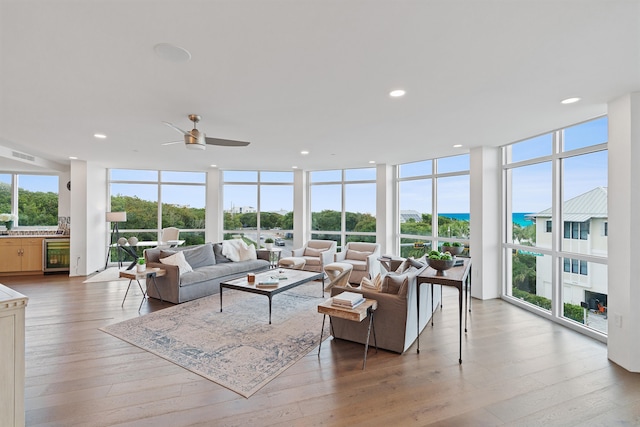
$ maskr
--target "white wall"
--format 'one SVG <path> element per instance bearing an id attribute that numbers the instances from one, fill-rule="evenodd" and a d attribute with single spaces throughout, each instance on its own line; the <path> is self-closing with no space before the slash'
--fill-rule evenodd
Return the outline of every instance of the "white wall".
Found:
<path id="1" fill-rule="evenodd" d="M 636 248 L 640 237 L 640 167 L 640 91 L 611 101 L 608 106 L 609 126 L 608 156 L 609 154 L 608 194 L 609 239 L 608 256 L 608 318 L 609 322 L 608 335 L 608 358 L 631 372 L 640 372 L 640 311 L 637 306 L 640 299 L 640 265 L 638 261 Z"/>

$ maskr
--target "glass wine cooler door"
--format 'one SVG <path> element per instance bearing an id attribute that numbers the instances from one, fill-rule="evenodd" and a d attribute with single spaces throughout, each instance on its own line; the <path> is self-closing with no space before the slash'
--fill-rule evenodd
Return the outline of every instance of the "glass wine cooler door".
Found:
<path id="1" fill-rule="evenodd" d="M 69 271 L 70 261 L 70 239 L 45 239 L 43 242 L 43 272 Z"/>

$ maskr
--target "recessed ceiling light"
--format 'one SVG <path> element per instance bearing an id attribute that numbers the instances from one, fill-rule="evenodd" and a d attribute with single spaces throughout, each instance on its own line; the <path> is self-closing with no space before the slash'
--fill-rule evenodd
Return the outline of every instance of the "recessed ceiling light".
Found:
<path id="1" fill-rule="evenodd" d="M 392 97 L 401 97 L 405 95 L 406 91 L 401 89 L 397 89 L 392 91 L 388 94 Z"/>
<path id="2" fill-rule="evenodd" d="M 104 134 L 99 133 L 95 133 L 94 136 L 94 137 L 100 139 L 104 139 L 108 137 Z"/>
<path id="3" fill-rule="evenodd" d="M 157 56 L 165 60 L 173 62 L 186 62 L 190 60 L 191 56 L 190 52 L 183 48 L 167 43 L 159 43 L 154 46 L 154 50 Z"/>
<path id="4" fill-rule="evenodd" d="M 573 98 L 568 98 L 561 101 L 562 104 L 570 104 L 575 103 L 581 100 L 581 98 L 577 97 L 571 97 Z"/>
<path id="5" fill-rule="evenodd" d="M 216 164 L 212 164 L 211 163 L 210 167 L 214 168 L 218 166 Z"/>
<path id="6" fill-rule="evenodd" d="M 304 155 L 308 155 L 309 153 L 310 152 L 306 150 L 302 150 L 300 154 Z"/>
<path id="7" fill-rule="evenodd" d="M 77 157 L 73 156 L 69 156 L 69 159 L 74 160 L 79 159 Z"/>
<path id="8" fill-rule="evenodd" d="M 367 163 L 371 164 L 375 164 L 375 161 L 373 160 L 371 160 Z"/>
<path id="9" fill-rule="evenodd" d="M 462 144 L 456 144 L 452 146 L 455 148 L 461 148 L 462 146 Z"/>
<path id="10" fill-rule="evenodd" d="M 299 167 L 296 166 L 292 166 L 292 169 L 296 169 Z"/>

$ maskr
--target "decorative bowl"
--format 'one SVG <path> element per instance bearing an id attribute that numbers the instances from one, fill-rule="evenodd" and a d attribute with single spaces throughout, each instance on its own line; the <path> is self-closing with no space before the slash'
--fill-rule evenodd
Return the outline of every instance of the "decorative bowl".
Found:
<path id="1" fill-rule="evenodd" d="M 464 246 L 444 246 L 444 244 L 441 248 L 442 253 L 443 252 L 448 252 L 453 256 L 459 255 L 463 252 L 464 248 Z"/>
<path id="2" fill-rule="evenodd" d="M 429 266 L 437 271 L 439 275 L 446 275 L 445 271 L 453 267 L 455 263 L 455 258 L 448 260 L 441 260 L 431 259 L 427 258 L 426 260 Z"/>

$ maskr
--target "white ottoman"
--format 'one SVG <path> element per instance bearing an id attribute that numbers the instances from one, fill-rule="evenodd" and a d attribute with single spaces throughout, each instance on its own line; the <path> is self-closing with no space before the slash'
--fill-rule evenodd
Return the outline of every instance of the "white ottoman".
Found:
<path id="1" fill-rule="evenodd" d="M 299 270 L 303 269 L 306 263 L 305 259 L 300 257 L 286 257 L 279 260 L 278 266 L 280 267 Z"/>
<path id="2" fill-rule="evenodd" d="M 324 267 L 324 270 L 331 282 L 325 287 L 325 291 L 329 291 L 332 287 L 337 286 L 348 286 L 351 273 L 353 268 L 352 264 L 339 262 L 336 262 L 328 264 Z"/>

